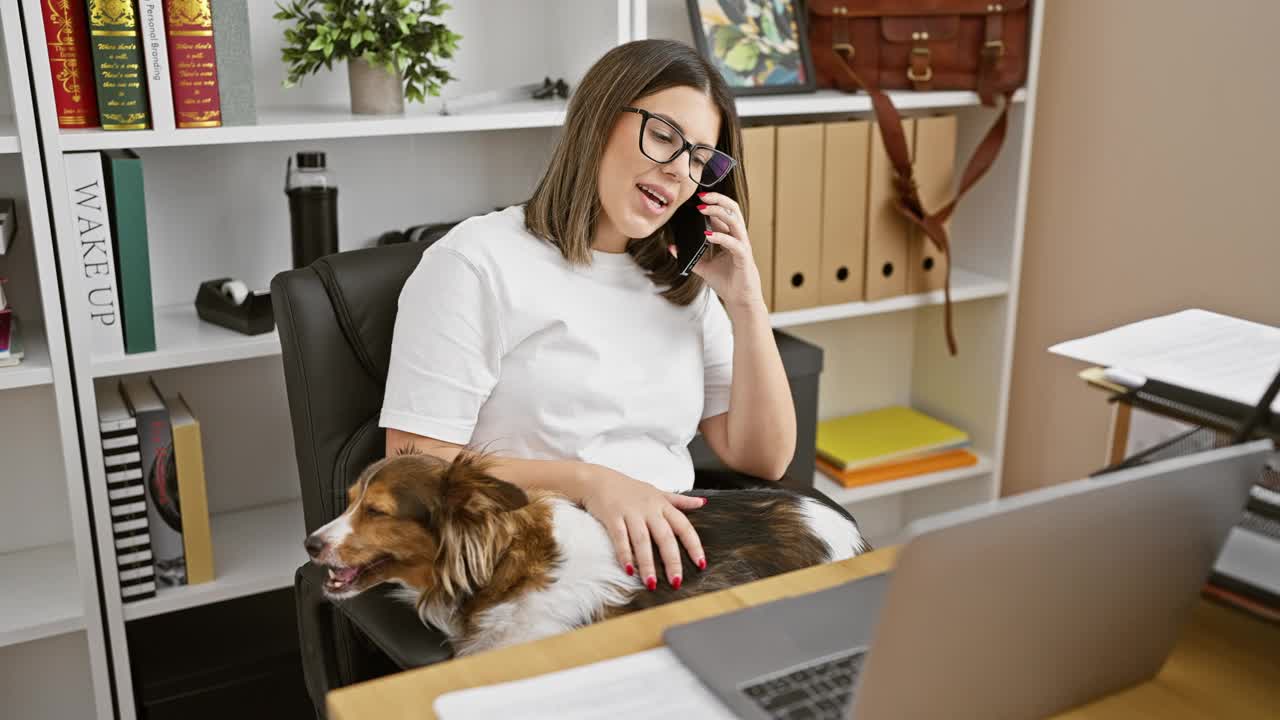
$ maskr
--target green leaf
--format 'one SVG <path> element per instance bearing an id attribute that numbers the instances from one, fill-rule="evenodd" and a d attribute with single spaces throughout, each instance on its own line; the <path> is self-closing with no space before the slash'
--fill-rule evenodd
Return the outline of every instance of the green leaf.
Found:
<path id="1" fill-rule="evenodd" d="M 725 57 L 724 61 L 726 66 L 735 71 L 742 73 L 749 72 L 757 64 L 759 57 L 759 48 L 755 43 L 745 39 L 733 47 Z"/>

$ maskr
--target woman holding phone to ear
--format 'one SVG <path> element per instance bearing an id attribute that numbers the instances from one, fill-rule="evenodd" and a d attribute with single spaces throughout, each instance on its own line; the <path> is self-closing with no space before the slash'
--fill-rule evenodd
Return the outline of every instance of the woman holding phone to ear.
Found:
<path id="1" fill-rule="evenodd" d="M 685 571 L 680 549 L 698 569 L 710 562 L 684 512 L 695 512 L 705 500 L 677 494 L 693 487 L 694 471 L 687 446 L 698 430 L 725 465 L 741 473 L 774 480 L 781 478 L 795 451 L 796 421 L 788 381 L 775 343 L 746 229 L 746 188 L 740 162 L 741 136 L 732 93 L 714 68 L 691 47 L 674 41 L 645 40 L 613 48 L 588 71 L 570 101 L 561 138 L 546 172 L 528 203 L 464 221 L 426 251 L 400 296 L 380 426 L 385 427 L 387 454 L 410 447 L 450 460 L 465 447 L 482 448 L 497 457 L 492 474 L 517 485 L 555 490 L 581 503 L 609 532 L 619 564 L 654 590 L 661 577 L 678 589 Z M 697 211 L 709 219 L 709 249 L 686 276 L 680 275 L 669 220 L 697 192 Z"/>

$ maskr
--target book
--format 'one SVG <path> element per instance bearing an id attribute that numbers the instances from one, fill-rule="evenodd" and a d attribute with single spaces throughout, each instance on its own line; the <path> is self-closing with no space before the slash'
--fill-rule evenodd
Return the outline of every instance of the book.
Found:
<path id="1" fill-rule="evenodd" d="M 114 245 L 125 352 L 129 354 L 156 351 L 155 327 L 148 245 L 146 209 L 142 162 L 136 153 L 130 150 L 108 150 L 101 153 L 109 210 L 110 227 Z"/>
<path id="2" fill-rule="evenodd" d="M 176 461 L 180 511 L 188 584 L 196 584 L 212 581 L 215 576 L 214 563 L 204 466 L 200 424 L 181 394 L 164 399 L 171 423 Z"/>
<path id="3" fill-rule="evenodd" d="M 161 0 L 138 0 L 138 9 L 140 16 L 140 29 L 145 69 L 147 93 L 151 118 L 151 128 L 158 130 L 169 130 L 175 128 L 175 118 L 164 11 Z"/>
<path id="4" fill-rule="evenodd" d="M 120 391 L 137 425 L 142 474 L 146 495 L 147 520 L 151 532 L 157 583 L 160 588 L 186 585 L 186 571 L 173 436 L 168 411 L 151 378 L 133 377 L 120 382 Z"/>
<path id="5" fill-rule="evenodd" d="M 17 231 L 17 214 L 14 200 L 10 198 L 0 198 L 0 255 L 6 254 Z"/>
<path id="6" fill-rule="evenodd" d="M 818 456 L 841 472 L 874 466 L 890 461 L 922 456 L 941 450 L 967 446 L 970 441 L 966 432 L 906 406 L 891 406 L 874 410 L 818 422 L 816 442 Z"/>
<path id="7" fill-rule="evenodd" d="M 221 114 L 213 19 L 209 0 L 163 0 L 176 128 L 208 128 L 221 126 Z"/>
<path id="8" fill-rule="evenodd" d="M 24 352 L 18 316 L 10 310 L 0 310 L 0 367 L 12 367 L 20 364 L 24 357 Z"/>
<path id="9" fill-rule="evenodd" d="M 248 0 L 220 0 L 212 3 L 213 26 L 216 37 L 216 59 L 222 126 L 238 126 L 253 125 L 257 123 L 256 103 L 248 4 Z"/>
<path id="10" fill-rule="evenodd" d="M 124 351 L 124 336 L 119 312 L 115 257 L 112 240 L 101 157 L 98 152 L 64 153 L 67 187 L 75 237 L 61 240 L 70 247 L 63 247 L 63 253 L 76 258 L 79 265 L 78 281 L 90 324 L 91 352 L 95 355 L 122 355 Z"/>
<path id="11" fill-rule="evenodd" d="M 140 130 L 149 128 L 149 107 L 146 90 L 146 81 L 136 12 L 133 0 L 86 0 L 87 4 L 91 56 L 93 63 L 101 127 L 105 130 Z"/>
<path id="12" fill-rule="evenodd" d="M 979 457 L 965 449 L 952 449 L 920 457 L 889 462 L 856 470 L 842 471 L 819 457 L 816 461 L 817 468 L 833 480 L 844 487 L 858 487 L 936 472 L 975 465 Z"/>
<path id="13" fill-rule="evenodd" d="M 99 424 L 114 546 L 122 599 L 129 602 L 154 596 L 156 591 L 154 562 L 146 504 L 136 419 L 130 414 L 118 389 L 110 383 L 102 382 L 95 385 Z"/>
<path id="14" fill-rule="evenodd" d="M 90 128 L 99 126 L 99 114 L 85 7 L 83 0 L 41 0 L 41 13 L 44 21 L 47 55 L 49 60 L 59 128 Z"/>

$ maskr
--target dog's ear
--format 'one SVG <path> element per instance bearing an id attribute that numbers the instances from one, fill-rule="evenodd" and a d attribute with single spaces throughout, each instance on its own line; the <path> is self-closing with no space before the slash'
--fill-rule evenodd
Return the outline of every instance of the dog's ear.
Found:
<path id="1" fill-rule="evenodd" d="M 440 513 L 439 523 L 440 553 L 437 559 L 438 576 L 444 593 L 455 597 L 468 595 L 488 582 L 500 558 L 510 542 L 513 530 L 508 513 L 528 505 L 528 498 L 519 487 L 491 476 L 488 471 L 490 464 L 485 455 L 465 451 L 454 458 L 441 479 L 439 491 Z"/>
<path id="2" fill-rule="evenodd" d="M 522 489 L 515 485 L 492 476 L 489 472 L 492 463 L 486 456 L 466 451 L 457 455 L 442 478 L 441 489 L 443 511 L 448 515 L 456 517 L 476 517 L 520 509 L 528 504 L 528 498 Z"/>

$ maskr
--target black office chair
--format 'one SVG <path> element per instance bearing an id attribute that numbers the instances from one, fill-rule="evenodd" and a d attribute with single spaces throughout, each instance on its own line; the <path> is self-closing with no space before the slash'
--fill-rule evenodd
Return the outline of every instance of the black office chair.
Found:
<path id="1" fill-rule="evenodd" d="M 324 257 L 307 267 L 277 274 L 271 284 L 274 314 L 278 327 L 303 500 L 305 526 L 308 534 L 338 516 L 346 507 L 346 490 L 364 467 L 384 455 L 384 431 L 378 426 L 400 290 L 429 244 L 414 242 L 350 251 Z M 307 688 L 320 717 L 324 717 L 325 695 L 329 690 L 401 670 L 431 664 L 452 657 L 443 634 L 422 625 L 413 610 L 377 589 L 335 606 L 321 594 L 326 572 L 309 563 L 296 570 L 295 585 L 300 641 Z M 812 489 L 814 418 L 802 417 L 798 456 L 791 467 L 800 475 L 786 484 L 839 507 Z M 727 471 L 704 459 L 695 479 L 698 487 L 745 487 L 765 482 Z M 780 337 L 790 351 L 807 350 L 812 360 L 813 347 L 791 337 Z M 816 386 L 804 390 L 809 414 L 816 414 Z"/>

